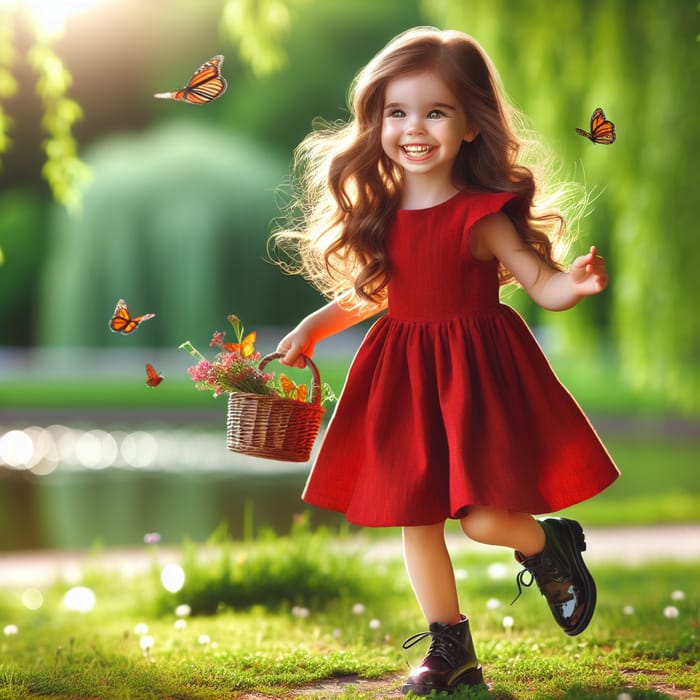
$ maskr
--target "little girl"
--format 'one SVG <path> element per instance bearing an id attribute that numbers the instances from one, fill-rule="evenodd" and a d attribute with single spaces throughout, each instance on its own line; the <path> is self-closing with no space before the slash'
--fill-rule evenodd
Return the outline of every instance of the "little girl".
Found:
<path id="1" fill-rule="evenodd" d="M 523 146 L 493 65 L 474 39 L 459 32 L 417 27 L 395 38 L 358 74 L 351 93 L 352 120 L 345 126 L 314 132 L 299 146 L 297 163 L 302 171 L 300 199 L 293 206 L 305 216 L 299 228 L 278 233 L 275 240 L 296 255 L 297 268 L 332 301 L 302 320 L 277 346 L 286 365 L 304 364 L 299 355 L 311 356 L 318 341 L 385 310 L 360 346 L 302 497 L 310 504 L 342 512 L 350 522 L 365 526 L 402 526 L 406 569 L 429 629 L 405 641 L 404 647 L 431 636 L 429 652 L 401 688 L 419 695 L 483 683 L 467 619 L 460 609 L 453 570 L 443 534 L 447 518 L 458 519 L 466 536 L 482 543 L 511 547 L 524 568 L 518 575 L 518 586 L 529 571 L 566 634 L 579 635 L 591 621 L 596 599 L 595 584 L 581 556 L 586 544 L 579 523 L 564 518 L 535 519 L 532 514 L 551 513 L 592 497 L 613 482 L 619 473 L 580 408 L 558 381 L 529 330 L 515 310 L 499 302 L 499 285 L 515 280 L 544 309 L 563 310 L 607 287 L 606 265 L 593 246 L 566 270 L 554 256 L 566 228 L 560 210 L 542 207 L 540 183 L 522 161 Z"/>

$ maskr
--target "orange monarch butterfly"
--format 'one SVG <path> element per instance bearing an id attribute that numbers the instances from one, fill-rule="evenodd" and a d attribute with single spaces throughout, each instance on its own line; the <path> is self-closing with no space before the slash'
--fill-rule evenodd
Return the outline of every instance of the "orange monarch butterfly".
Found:
<path id="1" fill-rule="evenodd" d="M 152 388 L 157 387 L 163 380 L 163 376 L 158 373 L 150 363 L 146 363 L 146 385 Z"/>
<path id="2" fill-rule="evenodd" d="M 255 350 L 254 344 L 256 340 L 257 334 L 255 330 L 243 338 L 240 343 L 224 343 L 224 349 L 230 352 L 238 352 L 243 357 L 249 357 L 254 354 Z"/>
<path id="3" fill-rule="evenodd" d="M 221 74 L 221 69 L 224 59 L 223 55 L 216 55 L 198 69 L 184 88 L 175 91 L 153 94 L 156 99 L 171 99 L 186 102 L 192 104 L 205 104 L 224 94 L 228 84 Z"/>
<path id="4" fill-rule="evenodd" d="M 306 401 L 307 395 L 307 386 L 304 384 L 297 385 L 294 381 L 288 378 L 285 374 L 281 374 L 279 378 L 280 386 L 286 398 L 301 401 Z"/>
<path id="5" fill-rule="evenodd" d="M 123 299 L 119 299 L 116 305 L 113 316 L 109 323 L 109 328 L 114 332 L 126 335 L 133 333 L 138 327 L 141 322 L 152 318 L 156 315 L 151 313 L 135 317 L 130 316 L 126 303 Z"/>
<path id="6" fill-rule="evenodd" d="M 595 144 L 612 144 L 616 138 L 614 123 L 606 119 L 602 108 L 596 108 L 591 117 L 590 124 L 590 133 L 580 128 L 575 129 L 577 133 L 589 139 Z"/>

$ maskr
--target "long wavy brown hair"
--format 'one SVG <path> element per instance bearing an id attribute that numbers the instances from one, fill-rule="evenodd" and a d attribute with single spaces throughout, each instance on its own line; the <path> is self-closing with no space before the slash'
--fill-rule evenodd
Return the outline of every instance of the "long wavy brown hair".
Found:
<path id="1" fill-rule="evenodd" d="M 494 65 L 476 40 L 461 32 L 422 27 L 407 31 L 390 42 L 356 77 L 348 94 L 351 117 L 348 123 L 324 124 L 307 136 L 295 151 L 287 226 L 273 235 L 271 249 L 276 260 L 287 272 L 303 274 L 329 299 L 350 296 L 358 303 L 382 303 L 391 273 L 386 248 L 386 235 L 400 202 L 403 171 L 382 151 L 381 136 L 385 89 L 389 81 L 408 74 L 430 70 L 440 77 L 460 102 L 470 127 L 479 134 L 471 143 L 463 142 L 453 167 L 453 183 L 457 188 L 471 191 L 510 192 L 518 195 L 504 208 L 523 240 L 555 268 L 562 269 L 560 260 L 566 249 L 566 226 L 561 204 L 569 187 L 562 185 L 549 196 L 544 185 L 551 174 L 538 143 L 525 135 L 523 116 L 507 101 Z M 515 281 L 509 271 L 500 265 L 499 276 L 501 284 Z"/>

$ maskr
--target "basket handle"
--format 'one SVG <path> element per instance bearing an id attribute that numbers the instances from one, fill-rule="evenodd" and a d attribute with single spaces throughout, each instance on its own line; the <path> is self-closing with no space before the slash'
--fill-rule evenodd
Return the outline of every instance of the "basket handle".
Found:
<path id="1" fill-rule="evenodd" d="M 311 372 L 312 376 L 312 384 L 311 395 L 308 403 L 320 406 L 321 402 L 321 378 L 316 364 L 305 354 L 298 355 L 304 362 Z M 275 352 L 265 355 L 259 362 L 258 367 L 261 372 L 269 362 L 283 357 L 286 353 Z"/>

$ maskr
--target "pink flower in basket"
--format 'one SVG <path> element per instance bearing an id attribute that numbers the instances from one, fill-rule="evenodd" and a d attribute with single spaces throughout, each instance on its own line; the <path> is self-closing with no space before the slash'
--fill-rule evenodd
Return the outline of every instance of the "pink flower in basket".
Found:
<path id="1" fill-rule="evenodd" d="M 227 317 L 233 328 L 236 338 L 236 343 L 225 342 L 225 332 L 215 331 L 209 345 L 219 349 L 213 361 L 207 360 L 188 340 L 179 346 L 198 360 L 197 364 L 189 368 L 188 372 L 200 390 L 210 390 L 217 396 L 229 392 L 242 392 L 266 395 L 274 395 L 278 393 L 273 382 L 274 374 L 261 371 L 258 367 L 261 356 L 255 349 L 256 332 L 244 336 L 244 328 L 242 322 L 234 314 Z"/>
<path id="2" fill-rule="evenodd" d="M 245 334 L 243 324 L 237 316 L 230 314 L 227 318 L 234 331 L 236 342 L 225 342 L 225 332 L 215 331 L 209 345 L 219 350 L 212 362 L 205 358 L 188 340 L 179 346 L 198 360 L 197 364 L 187 369 L 198 389 L 212 391 L 216 397 L 224 393 L 240 392 L 276 396 L 302 401 L 306 401 L 309 393 L 306 384 L 298 385 L 283 373 L 277 379 L 274 374 L 259 369 L 261 354 L 255 349 L 256 331 Z M 321 403 L 335 399 L 333 392 L 326 383 L 321 383 Z"/>

